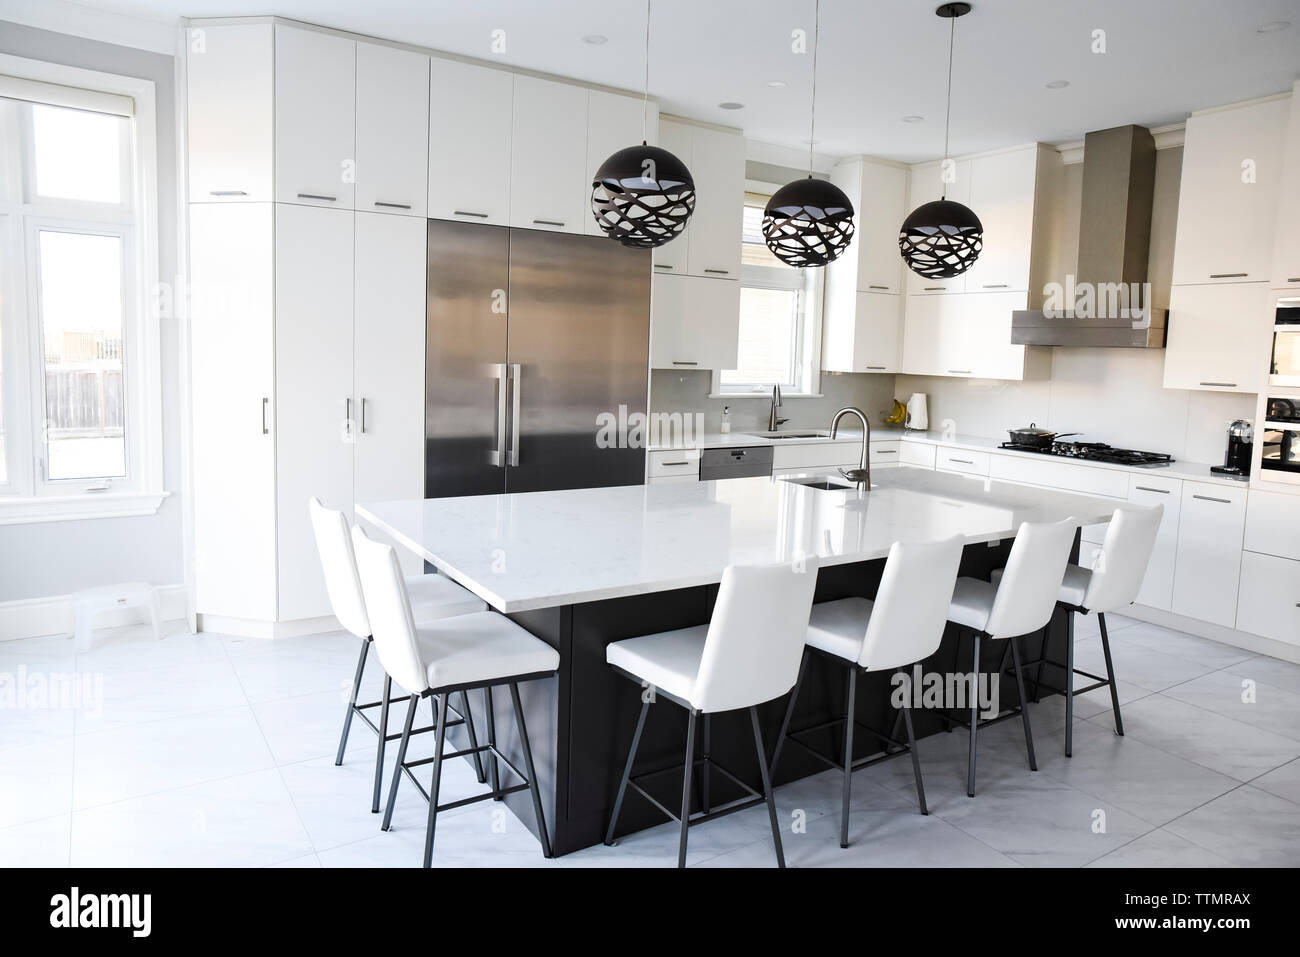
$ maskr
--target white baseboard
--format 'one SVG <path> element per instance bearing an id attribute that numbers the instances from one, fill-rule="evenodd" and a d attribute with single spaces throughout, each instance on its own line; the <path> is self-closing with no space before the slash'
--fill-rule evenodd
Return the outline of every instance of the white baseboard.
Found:
<path id="1" fill-rule="evenodd" d="M 1184 632 L 1257 653 L 1300 664 L 1300 646 L 1283 642 L 1200 620 L 1188 618 L 1166 611 L 1142 605 L 1135 604 L 1116 614 L 1164 627 Z"/>
<path id="2" fill-rule="evenodd" d="M 199 614 L 198 619 L 199 632 L 211 632 L 247 638 L 274 639 L 340 631 L 342 626 L 333 616 L 277 622 L 255 620 L 205 614 Z"/>
<path id="3" fill-rule="evenodd" d="M 44 598 L 20 600 L 0 603 L 0 642 L 49 635 L 71 634 L 73 627 L 71 596 L 64 595 Z M 158 586 L 162 618 L 164 622 L 184 619 L 186 615 L 186 594 L 184 584 Z M 147 621 L 147 609 L 126 608 L 106 611 L 96 617 L 96 628 L 114 627 Z"/>

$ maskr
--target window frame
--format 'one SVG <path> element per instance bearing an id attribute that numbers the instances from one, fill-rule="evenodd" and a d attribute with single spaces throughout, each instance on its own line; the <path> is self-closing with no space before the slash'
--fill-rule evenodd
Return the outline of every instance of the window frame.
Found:
<path id="1" fill-rule="evenodd" d="M 116 204 L 35 196 L 33 123 L 25 119 L 16 144 L 0 159 L 13 190 L 0 200 L 0 242 L 5 252 L 0 281 L 11 294 L 0 298 L 0 321 L 3 325 L 6 482 L 0 484 L 0 525 L 155 513 L 165 496 L 162 454 L 161 327 L 155 292 L 159 290 L 156 95 L 153 81 L 0 54 L 0 75 L 132 99 L 133 106 L 122 171 L 125 202 Z M 123 378 L 126 478 L 47 480 L 45 444 L 42 437 L 45 409 L 45 369 L 40 320 L 37 244 L 42 230 L 121 236 L 123 260 Z"/>

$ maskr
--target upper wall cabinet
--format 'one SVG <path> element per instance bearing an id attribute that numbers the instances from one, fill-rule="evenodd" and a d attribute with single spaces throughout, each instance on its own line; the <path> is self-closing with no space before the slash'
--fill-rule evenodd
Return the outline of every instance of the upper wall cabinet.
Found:
<path id="1" fill-rule="evenodd" d="M 514 93 L 514 76 L 508 72 L 434 57 L 431 61 L 428 170 L 428 217 L 433 218 L 505 225 L 510 223 L 512 108 Z"/>
<path id="2" fill-rule="evenodd" d="M 263 202 L 273 200 L 274 110 L 274 29 L 270 23 L 207 26 L 191 41 L 187 55 L 189 199 L 193 202 Z"/>
<path id="3" fill-rule="evenodd" d="M 1273 263 L 1275 217 L 1283 176 L 1283 141 L 1287 130 L 1290 102 L 1286 97 L 1190 116 L 1186 125 L 1172 281 L 1173 285 L 1268 281 Z"/>
<path id="4" fill-rule="evenodd" d="M 1027 293 L 999 291 L 948 295 L 916 295 L 907 297 L 901 372 L 909 374 L 1009 380 L 1019 380 L 1044 377 L 1050 372 L 1051 350 L 1010 344 L 1012 311 L 1027 308 Z"/>
<path id="5" fill-rule="evenodd" d="M 954 161 L 952 168 L 953 180 L 945 184 L 942 178 L 942 164 L 935 162 L 917 165 L 911 168 L 908 198 L 903 218 L 922 204 L 938 200 L 942 197 L 969 206 L 971 202 L 972 161 L 968 159 Z M 932 279 L 923 277 L 908 269 L 906 273 L 906 292 L 910 294 L 934 294 L 957 293 L 965 291 L 964 277 L 960 276 L 949 279 Z M 899 226 L 903 223 L 900 217 Z"/>
<path id="6" fill-rule="evenodd" d="M 693 227 L 694 215 L 683 232 L 674 239 L 653 251 L 653 267 L 656 275 L 686 275 L 688 271 L 688 248 Z M 665 119 L 659 123 L 659 145 L 680 159 L 693 172 L 693 126 L 673 120 Z M 738 216 L 743 215 L 743 199 L 737 212 Z"/>
<path id="7" fill-rule="evenodd" d="M 422 54 L 358 41 L 356 65 L 356 210 L 425 217 L 427 196 L 429 97 L 429 57 Z"/>
<path id="8" fill-rule="evenodd" d="M 1295 85 L 1289 107 L 1289 120 L 1286 129 L 1283 170 L 1279 201 L 1277 205 L 1273 253 L 1272 284 L 1274 288 L 1300 288 L 1300 80 Z"/>
<path id="9" fill-rule="evenodd" d="M 1258 392 L 1265 382 L 1272 324 L 1269 287 L 1265 282 L 1172 285 L 1163 383 L 1165 388 L 1250 393 Z"/>
<path id="10" fill-rule="evenodd" d="M 275 58 L 276 198 L 279 202 L 353 209 L 357 164 L 355 129 L 356 41 L 324 33 L 276 24 Z"/>
<path id="11" fill-rule="evenodd" d="M 587 103 L 588 91 L 581 87 L 517 74 L 514 78 L 514 96 L 511 175 L 510 226 L 574 233 L 585 233 L 590 187 L 586 170 Z"/>
<path id="12" fill-rule="evenodd" d="M 616 151 L 641 144 L 644 136 L 646 143 L 657 145 L 658 123 L 658 106 L 649 102 L 643 111 L 643 99 L 591 89 L 588 94 L 585 177 L 583 181 L 585 188 L 586 215 L 584 219 L 584 230 L 588 235 L 605 236 L 591 213 L 589 204 L 590 192 L 596 171 L 605 160 Z"/>
<path id="13" fill-rule="evenodd" d="M 684 232 L 671 242 L 655 251 L 654 266 L 658 274 L 689 275 L 717 279 L 738 279 L 740 275 L 740 254 L 745 185 L 745 148 L 743 135 L 739 132 L 708 128 L 673 120 L 663 120 L 660 125 L 660 144 L 683 161 L 691 172 L 695 184 L 696 206 Z"/>
<path id="14" fill-rule="evenodd" d="M 656 275 L 652 284 L 650 352 L 651 368 L 680 370 L 727 369 L 736 367 L 738 353 L 738 323 L 740 303 L 740 282 L 735 280 L 714 280 L 689 276 Z"/>

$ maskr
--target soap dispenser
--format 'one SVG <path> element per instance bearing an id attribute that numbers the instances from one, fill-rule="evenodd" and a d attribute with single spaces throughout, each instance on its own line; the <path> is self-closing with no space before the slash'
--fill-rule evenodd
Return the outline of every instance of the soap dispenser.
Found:
<path id="1" fill-rule="evenodd" d="M 722 411 L 720 425 L 720 434 L 730 434 L 730 417 L 729 406 L 724 406 Z"/>

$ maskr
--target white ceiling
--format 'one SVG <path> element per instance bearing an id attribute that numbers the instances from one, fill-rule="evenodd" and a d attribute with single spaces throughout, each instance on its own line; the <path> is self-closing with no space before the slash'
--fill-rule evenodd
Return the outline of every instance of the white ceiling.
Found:
<path id="1" fill-rule="evenodd" d="M 974 152 L 1029 141 L 1070 142 L 1090 130 L 1128 123 L 1156 126 L 1179 121 L 1194 110 L 1287 90 L 1300 72 L 1300 0 L 973 0 L 973 14 L 958 20 L 953 89 L 952 153 Z M 645 0 L 253 0 L 79 0 L 85 6 L 162 21 L 188 16 L 278 15 L 629 90 L 641 89 Z M 653 0 L 650 90 L 664 111 L 742 128 L 752 140 L 807 148 L 810 56 L 791 53 L 791 31 L 800 27 L 812 34 L 813 0 Z M 863 153 L 909 161 L 932 158 L 942 153 L 948 22 L 933 15 L 938 0 L 821 0 L 816 152 L 836 156 Z M 492 30 L 505 30 L 506 53 L 495 57 L 490 48 Z M 1093 30 L 1105 30 L 1107 53 L 1090 52 Z M 1290 29 L 1259 34 L 1261 23 L 1290 20 Z M 590 33 L 609 37 L 603 46 L 581 42 Z M 745 103 L 740 112 L 718 109 L 724 100 Z M 1069 80 L 1066 89 L 1046 89 L 1053 80 Z M 905 124 L 903 115 L 923 115 L 924 122 Z"/>

